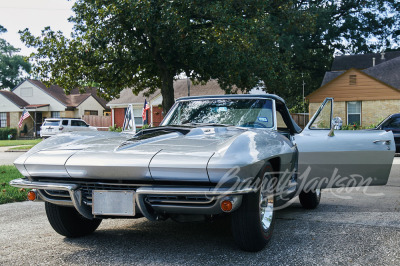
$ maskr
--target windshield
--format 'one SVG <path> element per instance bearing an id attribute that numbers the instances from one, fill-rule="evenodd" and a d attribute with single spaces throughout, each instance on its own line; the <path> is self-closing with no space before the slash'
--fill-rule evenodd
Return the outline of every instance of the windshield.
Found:
<path id="1" fill-rule="evenodd" d="M 209 100 L 195 100 L 178 102 L 171 114 L 163 124 L 164 125 L 202 124 L 219 124 L 245 127 L 266 128 L 270 128 L 274 127 L 272 105 L 272 100 L 268 99 L 211 99 Z"/>
<path id="2" fill-rule="evenodd" d="M 60 120 L 47 120 L 44 122 L 44 126 L 59 126 L 60 122 Z"/>

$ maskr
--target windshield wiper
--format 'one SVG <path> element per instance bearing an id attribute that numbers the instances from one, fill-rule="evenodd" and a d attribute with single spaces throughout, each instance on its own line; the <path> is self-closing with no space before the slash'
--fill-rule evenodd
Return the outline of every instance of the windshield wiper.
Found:
<path id="1" fill-rule="evenodd" d="M 182 125 L 186 125 L 203 126 L 216 126 L 227 127 L 234 126 L 230 124 L 214 123 L 204 123 L 192 122 L 188 122 L 190 123 L 185 123 Z"/>

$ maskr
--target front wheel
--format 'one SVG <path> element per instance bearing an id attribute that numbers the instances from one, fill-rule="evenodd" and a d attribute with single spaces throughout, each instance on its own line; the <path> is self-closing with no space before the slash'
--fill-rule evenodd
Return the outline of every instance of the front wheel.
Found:
<path id="1" fill-rule="evenodd" d="M 312 191 L 306 192 L 302 191 L 299 195 L 299 199 L 301 204 L 303 208 L 308 209 L 315 209 L 319 205 L 321 196 L 321 190 L 319 189 L 314 190 L 316 191 Z"/>
<path id="2" fill-rule="evenodd" d="M 262 181 L 260 189 L 255 193 L 248 194 L 243 196 L 242 203 L 238 210 L 232 213 L 232 233 L 237 244 L 242 250 L 254 252 L 262 250 L 267 244 L 271 238 L 275 222 L 274 199 L 274 191 L 271 180 L 272 176 L 268 173 L 272 173 L 272 167 L 268 165 L 264 169 L 262 176 Z"/>
<path id="3" fill-rule="evenodd" d="M 61 235 L 68 237 L 79 237 L 84 236 L 90 234 L 96 230 L 100 224 L 102 220 L 100 219 L 94 219 L 90 220 L 80 215 L 73 207 L 69 207 L 61 206 L 45 202 L 45 208 L 47 217 L 51 225 L 55 231 Z"/>

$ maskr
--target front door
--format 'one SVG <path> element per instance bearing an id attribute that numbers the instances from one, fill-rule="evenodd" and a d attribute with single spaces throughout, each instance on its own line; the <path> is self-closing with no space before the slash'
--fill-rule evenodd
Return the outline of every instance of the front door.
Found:
<path id="1" fill-rule="evenodd" d="M 332 130 L 333 98 L 327 98 L 313 117 L 301 133 L 295 136 L 295 141 L 297 145 L 299 153 L 299 182 L 302 187 L 306 189 L 313 188 L 328 188 L 356 186 L 381 185 L 385 185 L 389 177 L 395 151 L 395 145 L 392 132 L 388 132 L 380 130 Z"/>
<path id="2" fill-rule="evenodd" d="M 43 121 L 42 112 L 35 112 L 35 121 L 36 129 L 35 127 L 36 136 L 40 136 L 40 129 L 42 125 Z"/>

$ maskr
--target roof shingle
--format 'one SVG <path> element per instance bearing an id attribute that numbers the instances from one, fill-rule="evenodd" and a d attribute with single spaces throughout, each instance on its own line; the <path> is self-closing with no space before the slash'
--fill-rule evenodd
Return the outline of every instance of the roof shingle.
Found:
<path id="1" fill-rule="evenodd" d="M 29 103 L 28 103 L 17 95 L 10 91 L 2 90 L 0 90 L 0 94 L 1 94 L 20 108 L 22 108 L 29 105 Z"/>

